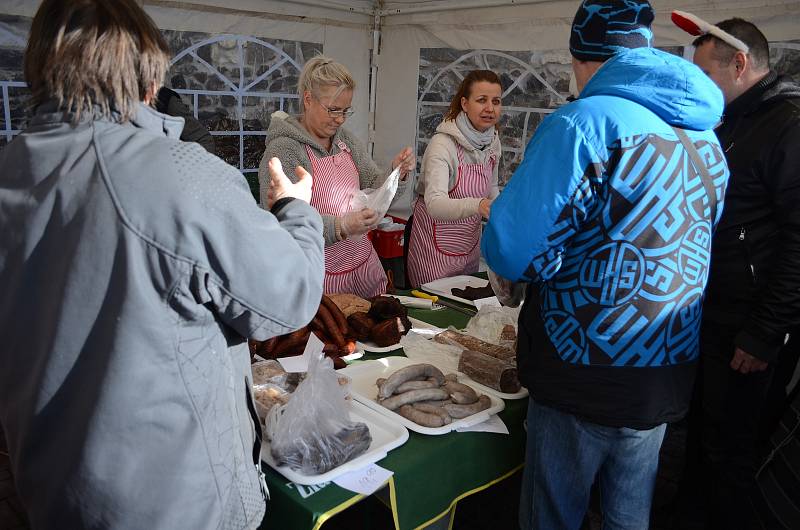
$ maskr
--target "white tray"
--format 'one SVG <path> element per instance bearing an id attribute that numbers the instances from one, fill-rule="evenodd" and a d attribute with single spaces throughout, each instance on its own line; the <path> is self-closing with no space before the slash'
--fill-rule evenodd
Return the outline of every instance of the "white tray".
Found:
<path id="1" fill-rule="evenodd" d="M 451 277 L 443 278 L 421 285 L 422 289 L 430 293 L 477 307 L 475 301 L 466 299 L 452 294 L 451 288 L 460 288 L 471 287 L 480 288 L 485 287 L 489 284 L 488 280 L 466 275 L 460 275 Z M 499 302 L 493 303 L 496 297 L 482 299 L 486 301 L 492 300 L 491 305 L 500 305 Z"/>
<path id="2" fill-rule="evenodd" d="M 384 407 L 377 402 L 377 387 L 375 383 L 378 378 L 386 378 L 399 369 L 412 364 L 419 364 L 418 360 L 410 359 L 403 357 L 387 357 L 382 359 L 367 361 L 338 370 L 351 378 L 351 393 L 356 400 L 363 403 L 372 409 L 416 432 L 431 435 L 437 435 L 446 434 L 459 428 L 472 426 L 488 420 L 490 416 L 503 410 L 506 404 L 498 397 L 496 392 L 489 389 L 480 393 L 486 394 L 491 400 L 490 408 L 462 419 L 454 420 L 450 424 L 435 428 L 421 426 Z M 478 387 L 470 382 L 469 386 Z"/>
<path id="3" fill-rule="evenodd" d="M 350 415 L 351 420 L 364 423 L 368 426 L 372 440 L 369 448 L 365 453 L 325 473 L 316 475 L 304 475 L 286 466 L 277 467 L 270 451 L 270 445 L 267 439 L 263 441 L 261 449 L 261 460 L 296 484 L 311 485 L 331 481 L 346 473 L 361 469 L 384 458 L 389 451 L 400 446 L 406 442 L 409 436 L 408 430 L 403 426 L 353 399 L 353 405 Z"/>
<path id="4" fill-rule="evenodd" d="M 400 343 L 384 347 L 380 347 L 369 341 L 364 342 L 358 341 L 356 343 L 356 349 L 366 351 L 379 353 L 388 352 L 402 348 Z M 414 318 L 408 317 L 412 324 L 412 330 L 424 330 L 428 332 L 424 335 L 434 334 L 443 331 L 443 329 Z"/>

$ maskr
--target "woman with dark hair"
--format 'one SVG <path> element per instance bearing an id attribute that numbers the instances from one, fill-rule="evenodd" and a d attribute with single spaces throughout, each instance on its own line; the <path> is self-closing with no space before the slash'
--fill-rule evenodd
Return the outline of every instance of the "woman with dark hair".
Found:
<path id="1" fill-rule="evenodd" d="M 425 152 L 417 191 L 418 197 L 414 208 L 407 260 L 408 277 L 413 287 L 444 277 L 477 272 L 480 254 L 481 219 L 488 219 L 491 202 L 498 194 L 498 165 L 501 153 L 499 136 L 495 126 L 502 111 L 501 97 L 502 89 L 499 77 L 493 71 L 477 70 L 469 73 L 463 80 L 450 105 L 448 113 L 438 127 Z"/>

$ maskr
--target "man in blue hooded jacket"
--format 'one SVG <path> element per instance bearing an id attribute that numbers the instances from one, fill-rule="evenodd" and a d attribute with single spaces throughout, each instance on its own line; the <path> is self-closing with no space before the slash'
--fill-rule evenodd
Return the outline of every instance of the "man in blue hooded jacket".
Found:
<path id="1" fill-rule="evenodd" d="M 678 420 L 686 413 L 696 367 L 702 296 L 708 275 L 711 236 L 721 211 L 728 175 L 724 155 L 712 130 L 724 108 L 720 90 L 694 65 L 678 57 L 651 48 L 653 11 L 647 0 L 584 0 L 573 21 L 570 46 L 580 97 L 545 119 L 526 148 L 525 159 L 494 204 L 481 247 L 491 270 L 513 281 L 529 282 L 519 324 L 518 361 L 521 379 L 530 391 L 527 456 L 520 512 L 521 528 L 579 528 L 587 507 L 591 485 L 599 479 L 605 528 L 647 529 L 660 447 L 667 422 Z"/>

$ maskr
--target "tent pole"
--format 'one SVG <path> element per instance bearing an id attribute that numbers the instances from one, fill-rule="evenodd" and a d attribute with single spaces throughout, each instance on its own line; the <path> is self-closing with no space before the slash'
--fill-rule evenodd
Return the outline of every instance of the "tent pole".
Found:
<path id="1" fill-rule="evenodd" d="M 293 1 L 290 3 L 329 9 L 362 14 L 374 15 L 375 10 L 371 8 L 357 7 L 330 1 L 299 0 L 291 0 Z"/>
<path id="2" fill-rule="evenodd" d="M 534 4 L 544 3 L 552 0 L 463 0 L 456 5 L 458 10 L 469 9 Z M 437 12 L 452 10 L 455 6 L 445 3 L 437 5 L 425 5 L 413 7 L 403 7 L 387 9 L 381 9 L 379 13 L 383 16 L 412 14 L 416 13 Z"/>
<path id="3" fill-rule="evenodd" d="M 376 120 L 377 85 L 378 63 L 380 52 L 381 15 L 376 11 L 373 17 L 372 35 L 373 39 L 371 56 L 369 102 L 368 151 L 372 157 L 374 154 L 374 144 Z"/>

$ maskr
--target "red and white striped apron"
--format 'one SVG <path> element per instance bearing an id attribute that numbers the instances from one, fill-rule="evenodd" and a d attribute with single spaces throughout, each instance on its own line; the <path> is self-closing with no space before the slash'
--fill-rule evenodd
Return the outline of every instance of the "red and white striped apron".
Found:
<path id="1" fill-rule="evenodd" d="M 386 292 L 387 279 L 378 257 L 369 238 L 365 234 L 354 239 L 345 239 L 325 248 L 325 268 L 324 289 L 325 293 L 351 293 L 366 299 Z M 318 158 L 307 144 L 306 149 L 311 163 L 313 179 L 311 205 L 323 215 L 341 216 L 349 211 L 351 197 L 360 187 L 359 174 L 349 149 L 342 141 L 337 141 L 340 153 Z"/>
<path id="2" fill-rule="evenodd" d="M 440 278 L 477 272 L 480 256 L 481 218 L 480 213 L 460 220 L 448 221 L 437 220 L 430 215 L 425 205 L 424 197 L 419 196 L 414 207 L 407 261 L 408 276 L 412 286 L 416 287 Z M 457 145 L 458 168 L 456 182 L 448 194 L 451 199 L 476 198 L 488 198 L 491 179 L 496 161 L 496 154 L 490 150 L 487 160 L 484 164 L 465 164 L 462 145 Z"/>

